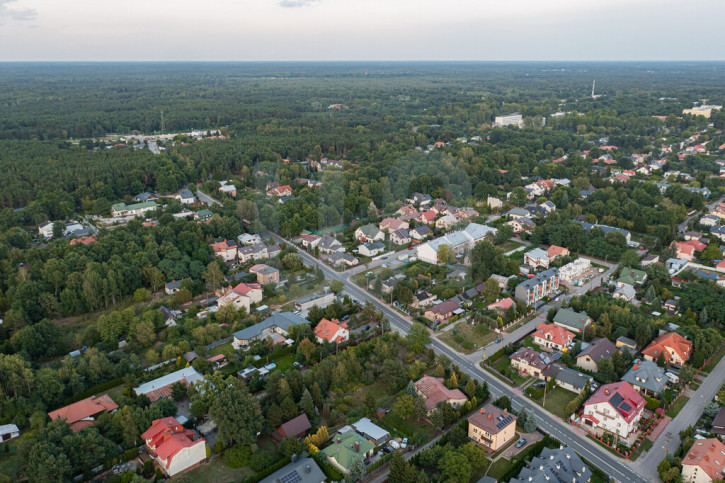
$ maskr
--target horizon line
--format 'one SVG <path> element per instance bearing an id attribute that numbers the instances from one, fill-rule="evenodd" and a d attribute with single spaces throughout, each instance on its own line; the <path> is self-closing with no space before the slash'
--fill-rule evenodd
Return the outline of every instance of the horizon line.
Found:
<path id="1" fill-rule="evenodd" d="M 725 63 L 725 59 L 699 59 L 695 60 L 679 59 L 558 59 L 546 59 L 542 60 L 526 59 L 509 60 L 477 59 L 472 60 L 452 59 L 429 59 L 423 60 L 401 59 L 392 60 L 370 59 L 356 60 L 334 59 L 312 60 L 191 60 L 163 60 L 159 59 L 141 60 L 100 60 L 94 59 L 78 60 L 7 60 L 0 59 L 0 63 L 6 64 L 59 63 L 185 63 L 189 64 L 194 63 L 202 64 L 207 63 L 330 63 L 550 63 L 554 62 L 567 63 L 635 63 L 639 62 L 660 63 Z"/>

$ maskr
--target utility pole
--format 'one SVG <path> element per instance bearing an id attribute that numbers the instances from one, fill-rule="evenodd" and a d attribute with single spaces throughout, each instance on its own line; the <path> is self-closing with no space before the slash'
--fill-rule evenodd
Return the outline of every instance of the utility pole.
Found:
<path id="1" fill-rule="evenodd" d="M 672 436 L 673 436 L 671 432 L 667 432 L 665 436 L 666 436 L 666 441 L 664 457 L 666 458 L 668 454 L 669 450 L 670 440 L 671 442 Z"/>

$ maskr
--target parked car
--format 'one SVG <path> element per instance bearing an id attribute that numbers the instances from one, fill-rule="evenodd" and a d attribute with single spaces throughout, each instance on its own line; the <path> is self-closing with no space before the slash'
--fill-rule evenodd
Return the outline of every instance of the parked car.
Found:
<path id="1" fill-rule="evenodd" d="M 347 320 L 351 317 L 348 315 L 346 315 L 340 320 L 345 321 Z"/>
<path id="2" fill-rule="evenodd" d="M 546 382 L 541 381 L 543 382 L 537 382 L 533 384 L 533 387 L 536 388 L 544 388 L 546 386 Z"/>
<path id="3" fill-rule="evenodd" d="M 367 331 L 371 328 L 369 327 L 371 326 L 368 325 L 364 326 L 362 330 L 365 331 Z"/>
<path id="4" fill-rule="evenodd" d="M 384 447 L 383 445 L 382 451 L 385 453 L 392 453 L 394 450 L 390 446 L 386 445 Z"/>
<path id="5" fill-rule="evenodd" d="M 517 442 L 516 447 L 519 448 L 523 447 L 527 442 L 527 440 L 523 438 L 522 438 Z"/>
<path id="6" fill-rule="evenodd" d="M 406 448 L 408 444 L 408 438 L 406 437 L 404 438 L 403 439 L 401 445 L 402 448 Z"/>
<path id="7" fill-rule="evenodd" d="M 501 337 L 497 337 L 494 341 L 494 343 L 498 343 L 502 341 L 502 338 Z"/>
<path id="8" fill-rule="evenodd" d="M 388 445 L 394 449 L 396 449 L 400 448 L 400 444 L 396 441 L 394 440 L 390 440 Z"/>

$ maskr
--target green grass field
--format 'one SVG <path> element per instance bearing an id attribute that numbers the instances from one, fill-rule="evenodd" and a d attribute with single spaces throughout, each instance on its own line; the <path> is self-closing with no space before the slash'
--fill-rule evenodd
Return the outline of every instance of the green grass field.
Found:
<path id="1" fill-rule="evenodd" d="M 469 353 L 474 352 L 488 344 L 498 337 L 497 333 L 489 329 L 485 334 L 481 325 L 474 325 L 464 322 L 458 322 L 455 327 L 439 335 L 439 339 L 456 350 L 463 353 Z M 473 344 L 473 348 L 467 349 L 457 342 L 454 332 L 455 329 L 463 341 L 468 341 Z"/>
<path id="2" fill-rule="evenodd" d="M 230 468 L 225 465 L 221 456 L 215 456 L 207 463 L 203 464 L 187 473 L 188 480 L 199 483 L 221 483 L 243 481 L 247 476 L 251 476 L 254 472 L 249 467 L 241 468 Z"/>
<path id="3" fill-rule="evenodd" d="M 508 468 L 510 464 L 509 460 L 502 458 L 500 458 L 491 464 L 486 474 L 485 475 L 498 480 L 504 473 Z"/>
<path id="4" fill-rule="evenodd" d="M 216 347 L 210 350 L 209 352 L 211 355 L 224 354 L 229 354 L 235 352 L 235 351 L 232 345 L 232 341 L 230 341 L 226 343 Z"/>
<path id="5" fill-rule="evenodd" d="M 666 415 L 673 418 L 680 412 L 690 398 L 683 395 L 667 410 Z"/>
<path id="6" fill-rule="evenodd" d="M 566 420 L 566 415 L 565 411 L 567 404 L 577 396 L 576 394 L 572 392 L 556 386 L 555 388 L 546 392 L 546 400 L 544 406 L 548 411 L 558 416 L 564 420 Z M 535 400 L 541 405 L 543 401 L 543 395 L 541 399 Z"/>

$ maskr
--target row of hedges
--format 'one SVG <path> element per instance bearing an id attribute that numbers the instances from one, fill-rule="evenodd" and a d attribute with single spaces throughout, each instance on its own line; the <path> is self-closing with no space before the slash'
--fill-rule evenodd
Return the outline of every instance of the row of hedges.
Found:
<path id="1" fill-rule="evenodd" d="M 366 470 L 366 475 L 368 475 L 379 468 L 385 464 L 392 458 L 394 453 L 388 453 L 384 455 L 377 461 L 368 466 Z"/>
<path id="2" fill-rule="evenodd" d="M 287 456 L 279 460 L 272 465 L 244 479 L 244 483 L 256 483 L 271 475 L 273 473 L 282 468 L 291 462 L 291 457 Z"/>
<path id="3" fill-rule="evenodd" d="M 124 378 L 117 378 L 101 384 L 94 386 L 81 393 L 75 394 L 69 397 L 64 400 L 64 404 L 68 405 L 89 397 L 97 393 L 108 390 L 117 386 L 124 383 Z"/>
<path id="4" fill-rule="evenodd" d="M 327 461 L 322 453 L 318 453 L 314 458 L 325 475 L 329 481 L 341 481 L 344 479 L 344 475 L 338 469 L 333 466 Z"/>

